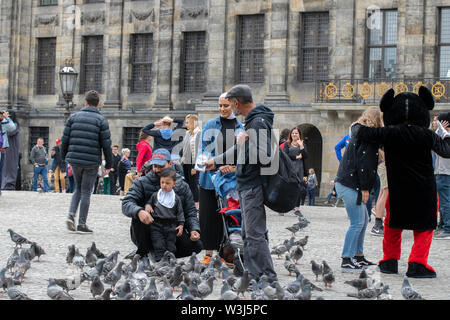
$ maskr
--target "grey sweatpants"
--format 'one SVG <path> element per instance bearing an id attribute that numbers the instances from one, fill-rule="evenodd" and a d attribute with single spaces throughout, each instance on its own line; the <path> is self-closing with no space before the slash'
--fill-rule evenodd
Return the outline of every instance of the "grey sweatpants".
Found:
<path id="1" fill-rule="evenodd" d="M 272 258 L 270 252 L 268 241 L 266 237 L 266 214 L 264 204 L 264 199 L 262 186 L 257 187 L 241 191 L 239 193 L 240 202 L 242 214 L 242 232 L 243 244 L 244 267 L 248 270 L 250 278 L 258 281 L 262 275 L 266 275 L 272 281 L 277 279 L 277 275 L 274 269 Z"/>
<path id="2" fill-rule="evenodd" d="M 76 166 L 72 166 L 72 170 L 75 183 L 75 189 L 71 201 L 69 212 L 69 214 L 75 217 L 79 205 L 80 208 L 79 213 L 79 225 L 85 225 L 87 219 L 90 203 L 90 199 L 97 176 L 98 169 L 97 167 L 89 168 L 85 168 Z"/>

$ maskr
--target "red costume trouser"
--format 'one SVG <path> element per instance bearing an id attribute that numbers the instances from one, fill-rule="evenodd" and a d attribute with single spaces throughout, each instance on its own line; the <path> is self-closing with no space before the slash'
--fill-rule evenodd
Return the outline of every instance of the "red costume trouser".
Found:
<path id="1" fill-rule="evenodd" d="M 392 259 L 400 260 L 401 250 L 402 233 L 403 229 L 393 229 L 389 227 L 390 208 L 389 201 L 389 195 L 385 204 L 386 214 L 384 222 L 383 252 L 383 258 L 380 262 Z M 415 262 L 423 265 L 430 270 L 435 271 L 432 267 L 427 264 L 429 252 L 432 241 L 434 230 L 426 230 L 422 231 L 413 229 L 414 241 L 409 258 L 408 263 Z"/>

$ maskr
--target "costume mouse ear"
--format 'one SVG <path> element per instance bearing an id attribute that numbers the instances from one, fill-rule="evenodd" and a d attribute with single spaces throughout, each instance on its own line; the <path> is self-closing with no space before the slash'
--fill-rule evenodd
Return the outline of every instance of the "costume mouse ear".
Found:
<path id="1" fill-rule="evenodd" d="M 435 103 L 433 95 L 427 87 L 421 86 L 419 89 L 418 93 L 419 97 L 423 100 L 428 110 L 433 110 Z"/>
<path id="2" fill-rule="evenodd" d="M 391 88 L 384 94 L 380 102 L 380 108 L 383 113 L 385 112 L 392 107 L 394 100 L 395 91 Z"/>

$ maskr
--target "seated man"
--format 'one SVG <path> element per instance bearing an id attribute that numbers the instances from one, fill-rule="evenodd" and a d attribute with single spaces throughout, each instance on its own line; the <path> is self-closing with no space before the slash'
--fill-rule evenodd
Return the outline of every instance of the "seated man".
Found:
<path id="1" fill-rule="evenodd" d="M 160 189 L 160 174 L 163 169 L 171 167 L 172 165 L 170 154 L 166 149 L 159 149 L 154 151 L 151 162 L 152 170 L 146 175 L 135 180 L 124 198 L 122 202 L 122 210 L 123 214 L 131 218 L 131 239 L 137 247 L 137 254 L 143 257 L 151 251 L 153 256 L 153 250 L 150 232 L 151 215 L 145 210 L 145 206 L 152 195 Z M 197 210 L 194 203 L 192 194 L 188 185 L 178 173 L 177 180 L 174 190 L 181 200 L 185 218 L 184 229 L 181 236 L 177 237 L 176 242 L 176 251 L 175 256 L 178 258 L 189 256 L 194 252 L 199 253 L 203 247 L 200 238 L 200 227 L 197 215 Z"/>

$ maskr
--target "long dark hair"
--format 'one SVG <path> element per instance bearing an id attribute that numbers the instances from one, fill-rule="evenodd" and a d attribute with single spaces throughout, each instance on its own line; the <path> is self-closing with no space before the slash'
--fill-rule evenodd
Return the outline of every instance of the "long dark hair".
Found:
<path id="1" fill-rule="evenodd" d="M 287 142 L 288 146 L 291 146 L 292 142 L 292 133 L 295 129 L 296 130 L 299 132 L 299 136 L 301 140 L 302 138 L 302 134 L 299 128 L 297 127 L 295 127 L 290 130 Z"/>

